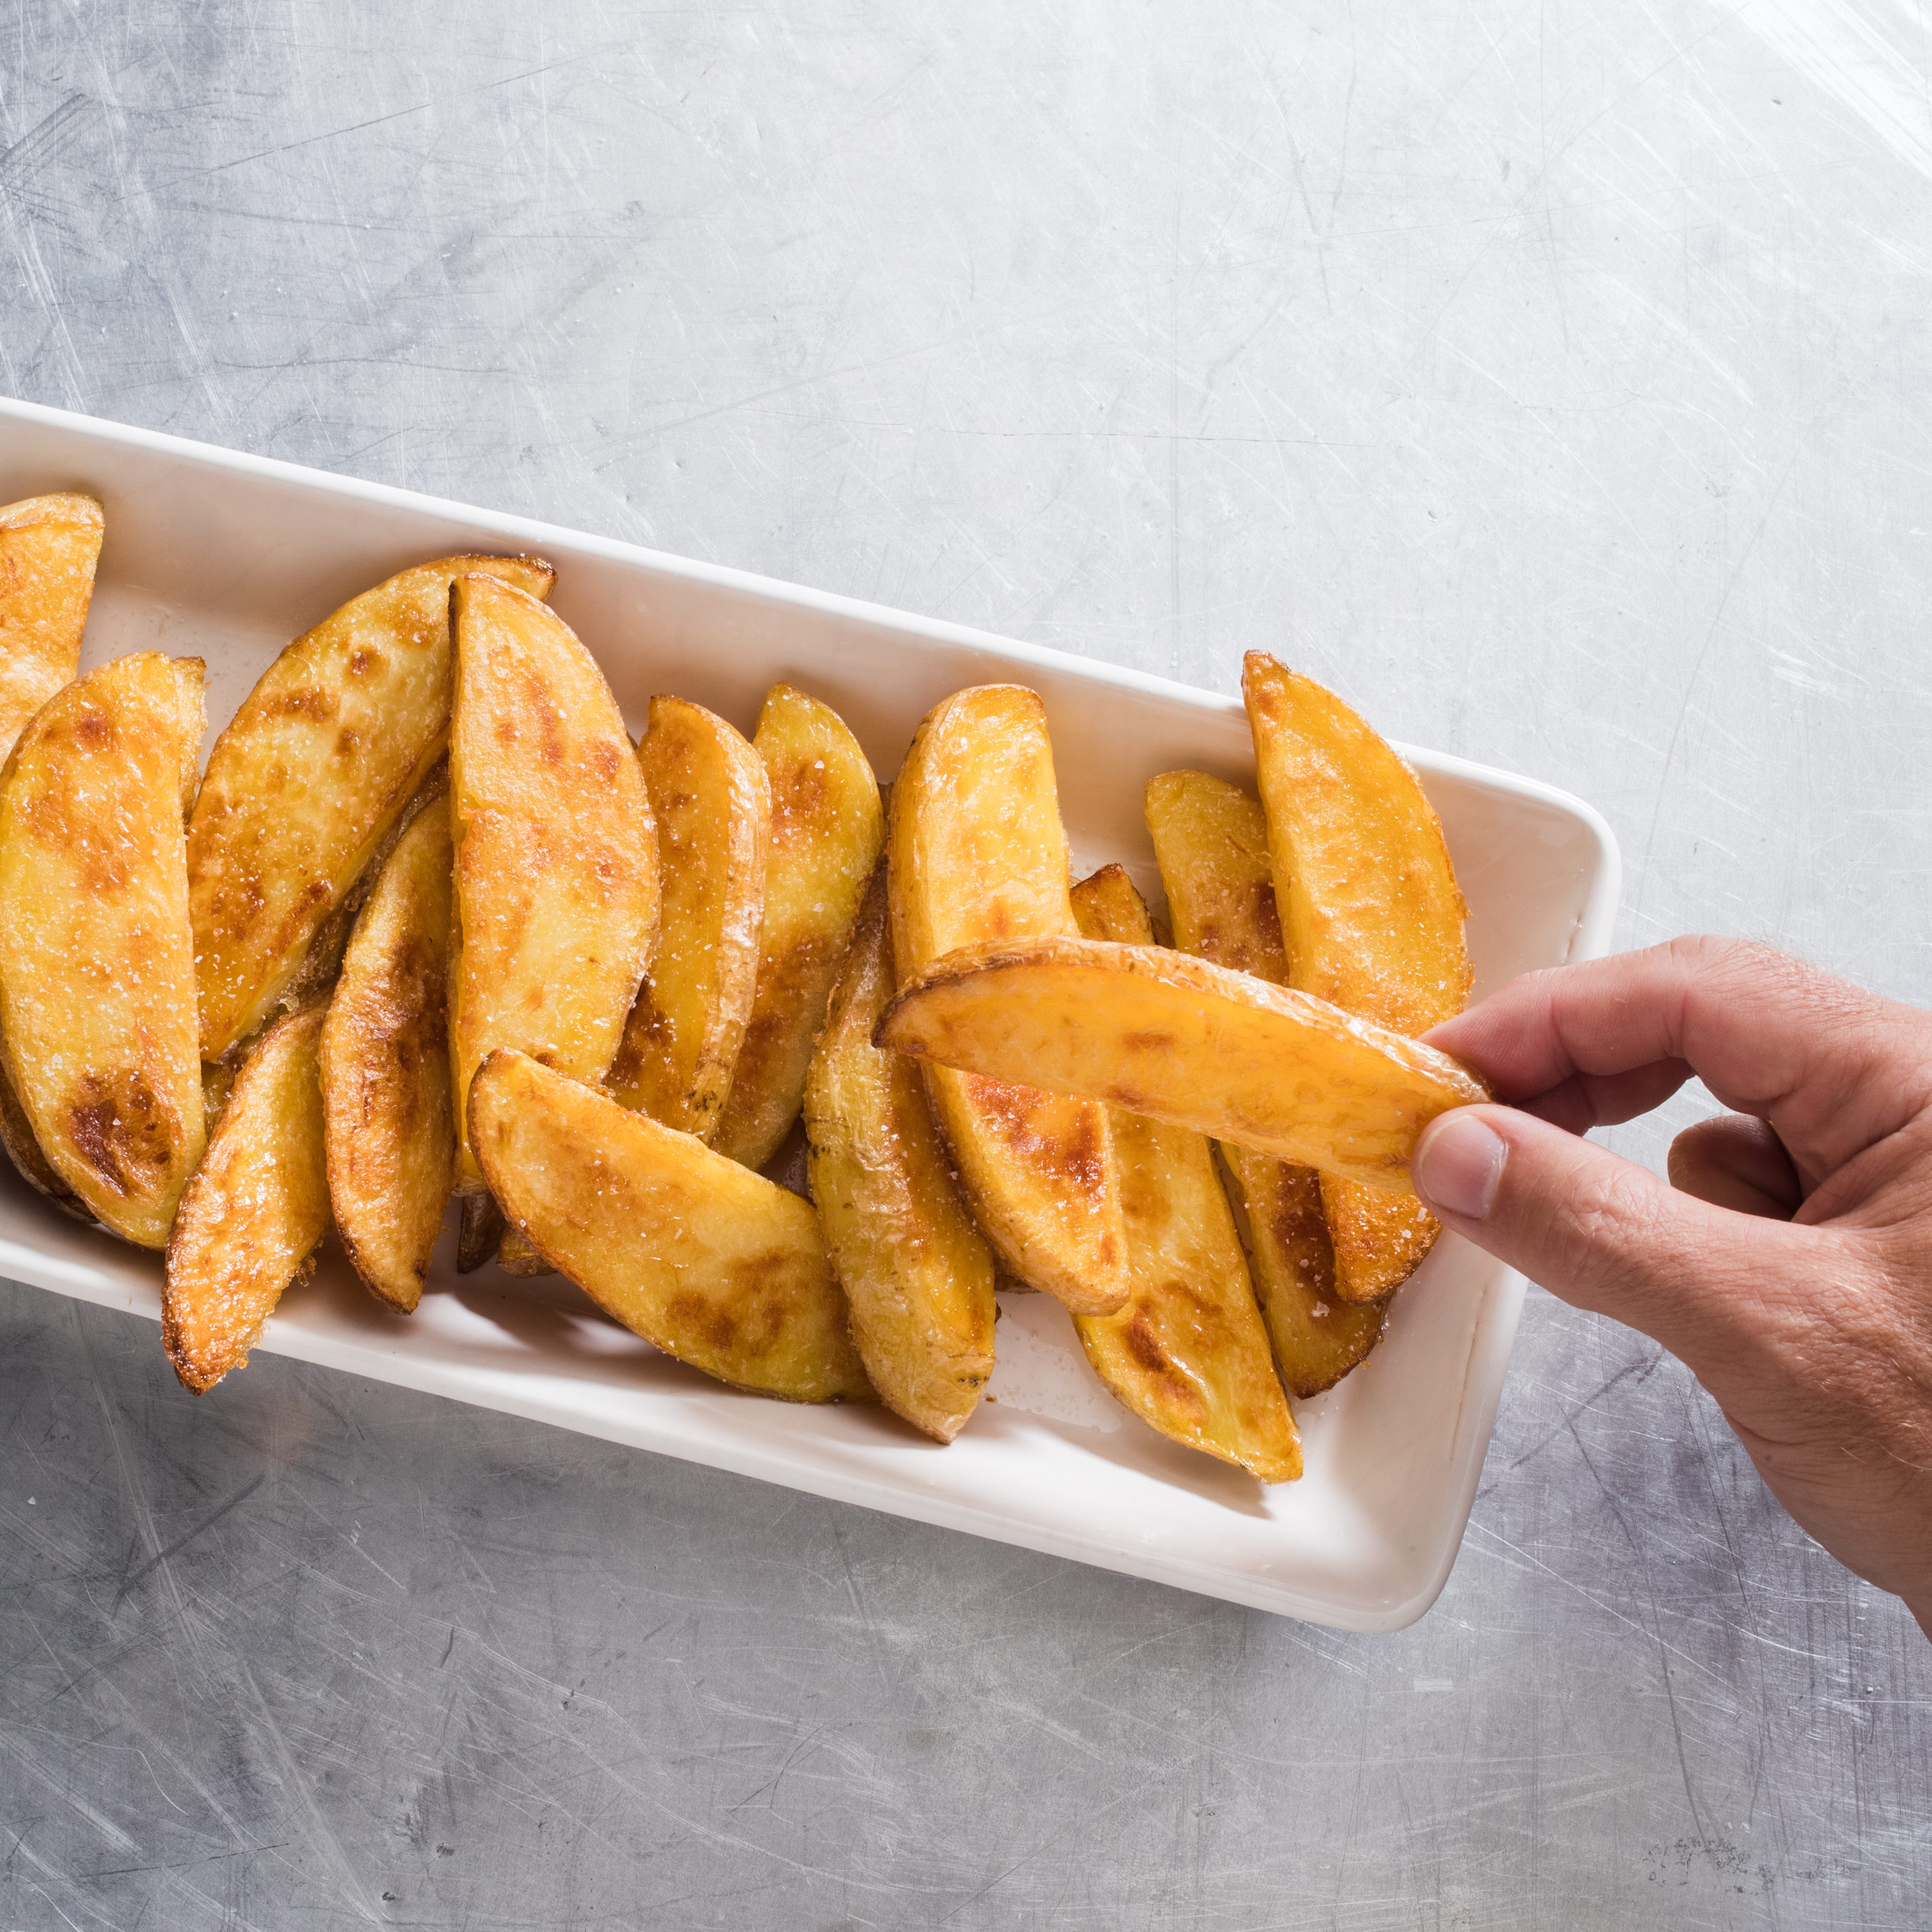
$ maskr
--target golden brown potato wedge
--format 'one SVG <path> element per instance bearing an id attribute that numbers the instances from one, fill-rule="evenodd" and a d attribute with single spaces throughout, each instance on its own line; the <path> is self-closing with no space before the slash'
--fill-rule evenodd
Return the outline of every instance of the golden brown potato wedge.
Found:
<path id="1" fill-rule="evenodd" d="M 782 682 L 767 693 L 752 743 L 765 768 L 770 788 L 771 813 L 756 992 L 723 1112 L 712 1142 L 720 1151 L 754 1169 L 762 1169 L 778 1149 L 800 1112 L 813 1049 L 862 896 L 884 841 L 884 820 L 878 783 L 856 739 L 831 708 Z"/>
<path id="2" fill-rule="evenodd" d="M 758 975 L 771 814 L 771 789 L 762 760 L 735 728 L 700 706 L 662 694 L 652 699 L 646 730 L 637 753 L 656 825 L 663 890 L 662 933 L 652 968 L 631 1012 L 608 1085 L 626 1105 L 710 1142 L 716 1132 L 752 1015 Z"/>
<path id="3" fill-rule="evenodd" d="M 356 922 L 321 1036 L 320 1063 L 330 1201 L 350 1262 L 374 1294 L 400 1312 L 412 1312 L 419 1301 L 453 1184 L 455 1137 L 448 1048 L 446 973 L 452 914 L 452 850 L 446 773 L 439 772 L 422 788 L 410 824 L 386 860 Z"/>
<path id="4" fill-rule="evenodd" d="M 163 1307 L 164 1345 L 184 1387 L 199 1395 L 242 1364 L 288 1286 L 305 1275 L 328 1224 L 329 1204 L 318 1054 L 326 1011 L 318 1004 L 278 1021 L 262 1036 L 243 1064 L 202 1160 L 183 1194 L 168 1249 Z"/>
<path id="5" fill-rule="evenodd" d="M 555 572 L 538 559 L 463 555 L 407 569 L 358 597 L 286 647 L 266 671 L 214 746 L 190 823 L 189 863 L 200 989 L 202 1053 L 212 1060 L 248 1039 L 280 1004 L 316 938 L 353 889 L 447 743 L 452 706 L 449 586 L 461 574 L 486 571 L 538 596 L 547 594 Z"/>
<path id="6" fill-rule="evenodd" d="M 1307 1398 L 1333 1385 L 1366 1357 L 1383 1331 L 1386 1303 L 1346 1304 L 1336 1294 L 1334 1254 L 1316 1172 L 1225 1143 L 1220 1150 L 1257 1293 L 1282 1380 L 1293 1395 Z M 1287 978 L 1264 814 L 1258 802 L 1236 787 L 1199 772 L 1174 771 L 1155 778 L 1146 788 L 1145 815 L 1168 899 L 1174 942 L 1180 950 L 1277 984 Z"/>
<path id="7" fill-rule="evenodd" d="M 94 1216 L 54 1169 L 40 1148 L 4 1066 L 4 1055 L 0 1055 L 0 1142 L 19 1174 L 62 1211 L 86 1225 L 93 1225 Z"/>
<path id="8" fill-rule="evenodd" d="M 8 1070 L 32 1136 L 54 1172 L 109 1228 L 144 1246 L 165 1246 L 178 1198 L 206 1144 L 195 1018 L 195 976 L 181 806 L 184 771 L 192 772 L 200 739 L 200 664 L 146 652 L 116 659 L 56 693 L 23 730 L 0 784 L 0 1024 Z"/>
<path id="9" fill-rule="evenodd" d="M 931 1120 L 919 1069 L 908 1059 L 874 1048 L 872 1033 L 896 990 L 883 863 L 868 886 L 811 1066 L 804 1102 L 811 1187 L 832 1262 L 850 1305 L 852 1333 L 874 1387 L 894 1412 L 940 1442 L 951 1442 L 970 1415 L 993 1370 L 996 1305 L 993 1257 L 959 1201 Z"/>
<path id="10" fill-rule="evenodd" d="M 903 982 L 958 947 L 1074 934 L 1067 845 L 1060 817 L 1044 707 L 1036 694 L 1018 686 L 990 686 L 964 690 L 935 706 L 921 724 L 893 789 L 889 836 L 889 894 L 896 959 Z M 1125 1305 L 1129 1282 L 1126 1243 L 1106 1108 L 1094 1101 L 934 1065 L 926 1070 L 928 1100 L 970 1208 L 1007 1270 L 1080 1313 L 1111 1314 Z"/>
<path id="11" fill-rule="evenodd" d="M 1248 1470 L 1266 1484 L 1294 1480 L 1303 1472 L 1299 1437 L 1278 1378 L 1232 1215 L 1215 1172 L 1211 1144 L 1199 1134 L 1118 1109 L 1111 1114 L 1114 1156 L 1126 1220 L 1132 1280 L 1126 1306 L 1113 1316 L 1074 1316 L 1076 1330 L 1092 1367 L 1122 1403 L 1164 1436 Z M 1086 938 L 1150 947 L 1154 931 L 1144 905 L 1124 868 L 1106 867 L 1072 889 L 1073 911 Z"/>
<path id="12" fill-rule="evenodd" d="M 459 1144 L 458 1190 L 473 1193 L 481 1178 L 463 1137 L 469 1083 L 477 1067 L 497 1047 L 517 1047 L 573 1077 L 602 1078 L 615 1054 L 657 931 L 658 856 L 645 788 L 617 706 L 594 659 L 563 622 L 536 598 L 489 575 L 460 577 L 451 592 L 457 677 L 450 774 L 456 881 L 450 970 L 451 1052 Z"/>
<path id="13" fill-rule="evenodd" d="M 847 1308 L 810 1204 L 686 1135 L 626 1108 L 607 1094 L 513 1052 L 496 1052 L 476 1076 L 470 1100 L 471 1140 L 493 1195 L 532 1245 L 616 1320 L 666 1352 L 726 1382 L 794 1401 L 869 1400 L 872 1393 L 848 1331 Z"/>
<path id="14" fill-rule="evenodd" d="M 100 505 L 92 498 L 76 493 L 40 496 L 0 507 L 0 761 L 10 750 L 28 721 L 54 693 L 75 677 L 105 524 Z"/>
<path id="15" fill-rule="evenodd" d="M 1055 938 L 960 950 L 936 962 L 902 989 L 875 1032 L 880 1046 L 993 1078 L 1018 1078 L 1050 1091 L 1076 1094 L 1397 1193 L 1409 1189 L 1409 1160 L 1422 1130 L 1442 1112 L 1490 1098 L 1480 1081 L 1446 1054 L 1306 995 L 1162 948 Z"/>
<path id="16" fill-rule="evenodd" d="M 1324 688 L 1258 652 L 1246 657 L 1244 678 L 1292 985 L 1404 1034 L 1419 1035 L 1462 1010 L 1472 981 L 1462 926 L 1467 912 L 1438 821 L 1413 772 L 1363 719 Z M 1348 1303 L 1381 1299 L 1406 1279 L 1432 1246 L 1440 1228 L 1418 1202 L 1366 1195 L 1342 1177 L 1324 1175 L 1322 1194 L 1334 1248 L 1338 1294 Z"/>

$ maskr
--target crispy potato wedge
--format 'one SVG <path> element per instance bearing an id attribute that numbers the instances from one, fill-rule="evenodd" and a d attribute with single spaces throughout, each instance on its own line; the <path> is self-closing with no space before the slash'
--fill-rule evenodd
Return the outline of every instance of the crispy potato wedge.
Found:
<path id="1" fill-rule="evenodd" d="M 474 1272 L 500 1255 L 500 1244 L 506 1233 L 506 1222 L 501 1209 L 487 1191 L 477 1191 L 458 1197 L 459 1221 L 457 1248 L 457 1271 L 460 1275 Z"/>
<path id="2" fill-rule="evenodd" d="M 1074 934 L 1066 842 L 1061 822 L 1044 707 L 1036 694 L 1017 686 L 989 686 L 964 690 L 935 706 L 921 724 L 892 790 L 889 836 L 889 898 L 896 964 L 903 982 L 959 947 Z M 938 1065 L 926 1068 L 928 1099 L 970 1208 L 1008 1271 L 1080 1313 L 1112 1314 L 1124 1306 L 1130 1283 L 1126 1235 L 1105 1108 L 1094 1101 Z"/>
<path id="3" fill-rule="evenodd" d="M 4 1055 L 0 1055 L 0 1142 L 16 1172 L 64 1213 L 86 1225 L 93 1225 L 94 1218 L 91 1211 L 54 1170 L 40 1148 L 4 1066 Z"/>
<path id="4" fill-rule="evenodd" d="M 1244 691 L 1251 724 L 1292 985 L 1404 1034 L 1420 1035 L 1463 1009 L 1472 982 L 1462 925 L 1467 912 L 1438 821 L 1413 772 L 1366 722 L 1333 694 L 1264 653 L 1251 652 L 1244 662 Z M 1352 1304 L 1380 1299 L 1407 1279 L 1432 1245 L 1440 1227 L 1418 1202 L 1366 1195 L 1341 1176 L 1324 1175 L 1322 1192 L 1334 1250 L 1338 1294 Z"/>
<path id="5" fill-rule="evenodd" d="M 1126 1306 L 1115 1316 L 1072 1317 L 1078 1336 L 1094 1371 L 1126 1407 L 1170 1438 L 1246 1469 L 1266 1484 L 1295 1480 L 1303 1472 L 1299 1437 L 1276 1371 L 1232 1214 L 1215 1172 L 1211 1144 L 1199 1134 L 1116 1108 L 1110 1115 L 1114 1160 L 1126 1224 L 1132 1282 Z M 1072 888 L 1072 909 L 1086 938 L 1150 947 L 1154 935 L 1145 906 L 1124 868 L 1108 866 Z"/>
<path id="6" fill-rule="evenodd" d="M 1306 1399 L 1332 1386 L 1365 1358 L 1383 1332 L 1386 1302 L 1348 1304 L 1336 1293 L 1334 1258 L 1317 1173 L 1225 1143 L 1220 1149 L 1234 1208 L 1281 1377 L 1292 1394 Z M 1174 942 L 1180 950 L 1277 984 L 1287 977 L 1264 813 L 1258 802 L 1235 786 L 1196 771 L 1161 774 L 1146 788 L 1144 812 L 1168 902 Z"/>
<path id="7" fill-rule="evenodd" d="M 320 1036 L 320 1070 L 330 1202 L 351 1264 L 376 1297 L 401 1313 L 412 1311 L 420 1299 L 453 1184 L 455 1136 L 449 1060 L 446 975 L 452 901 L 452 849 L 446 772 L 437 772 L 422 790 L 410 823 L 385 863 L 357 919 Z"/>
<path id="8" fill-rule="evenodd" d="M 1163 948 L 1054 938 L 964 950 L 944 956 L 904 987 L 875 1031 L 880 1046 L 993 1078 L 1018 1078 L 1049 1091 L 1079 1094 L 1399 1194 L 1409 1187 L 1409 1160 L 1422 1130 L 1440 1112 L 1490 1097 L 1478 1078 L 1444 1054 L 1313 998 Z"/>
<path id="9" fill-rule="evenodd" d="M 100 504 L 86 494 L 60 494 L 38 496 L 0 507 L 0 760 L 4 760 L 29 719 L 53 694 L 75 677 L 105 527 Z"/>
<path id="10" fill-rule="evenodd" d="M 470 1138 L 494 1198 L 536 1248 L 616 1319 L 661 1349 L 724 1382 L 784 1399 L 808 1402 L 872 1400 L 872 1392 L 848 1330 L 847 1308 L 810 1204 L 686 1135 L 625 1107 L 608 1095 L 512 1051 L 497 1051 L 476 1074 L 470 1098 Z"/>
<path id="11" fill-rule="evenodd" d="M 190 823 L 189 864 L 200 993 L 202 1053 L 212 1060 L 251 1035 L 282 1001 L 314 944 L 358 881 L 448 742 L 452 703 L 449 586 L 459 575 L 486 571 L 536 596 L 546 595 L 555 575 L 550 565 L 534 559 L 462 555 L 407 569 L 358 597 L 286 647 L 266 672 L 214 746 Z"/>
<path id="12" fill-rule="evenodd" d="M 993 1370 L 996 1305 L 993 1256 L 959 1201 L 930 1118 L 919 1068 L 908 1059 L 874 1048 L 872 1033 L 896 988 L 883 863 L 868 886 L 811 1066 L 804 1100 L 811 1190 L 833 1264 L 850 1305 L 852 1334 L 873 1385 L 887 1407 L 939 1442 L 952 1442 L 970 1415 Z"/>
<path id="13" fill-rule="evenodd" d="M 196 1040 L 194 971 L 181 803 L 184 772 L 192 774 L 201 736 L 200 662 L 143 652 L 115 660 L 56 693 L 22 731 L 0 784 L 0 1029 L 8 1071 L 33 1138 L 52 1170 L 110 1230 L 146 1247 L 165 1246 L 178 1197 L 206 1144 Z"/>
<path id="14" fill-rule="evenodd" d="M 637 753 L 656 825 L 664 898 L 662 934 L 657 954 L 629 1016 L 608 1085 L 622 1102 L 668 1126 L 712 1140 L 731 1084 L 752 1012 L 757 983 L 771 818 L 771 790 L 764 763 L 746 740 L 724 720 L 685 699 L 661 695 L 652 699 L 646 730 Z"/>
<path id="15" fill-rule="evenodd" d="M 317 1004 L 274 1023 L 244 1061 L 201 1162 L 183 1194 L 168 1248 L 163 1306 L 164 1346 L 183 1386 L 199 1395 L 242 1365 L 287 1287 L 305 1275 L 328 1225 L 329 1204 L 318 1052 L 326 1010 Z"/>
<path id="16" fill-rule="evenodd" d="M 657 847 L 644 782 L 614 698 L 593 658 L 564 622 L 537 598 L 490 575 L 460 577 L 451 590 L 457 676 L 450 770 L 455 884 L 450 976 L 451 1056 L 459 1142 L 458 1191 L 475 1192 L 482 1177 L 463 1138 L 469 1084 L 476 1068 L 498 1047 L 517 1047 L 573 1077 L 600 1079 L 610 1066 L 654 941 L 659 902 Z"/>
<path id="17" fill-rule="evenodd" d="M 782 1144 L 800 1110 L 812 1053 L 866 885 L 884 843 L 884 818 L 878 783 L 856 739 L 831 708 L 782 682 L 767 693 L 752 744 L 764 766 L 770 788 L 771 813 L 756 992 L 729 1090 L 712 1144 L 753 1169 L 763 1169 Z"/>

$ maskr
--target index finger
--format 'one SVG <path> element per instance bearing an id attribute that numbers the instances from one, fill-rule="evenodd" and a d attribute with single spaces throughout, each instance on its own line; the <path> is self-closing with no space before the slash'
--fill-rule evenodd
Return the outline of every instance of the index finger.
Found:
<path id="1" fill-rule="evenodd" d="M 1801 1166 L 1815 1179 L 1901 1126 L 1932 1099 L 1932 1016 L 1873 994 L 1768 947 L 1735 940 L 1690 937 L 1634 953 L 1528 975 L 1427 1035 L 1428 1042 L 1470 1064 L 1504 1099 L 1577 1130 L 1645 1111 L 1694 1072 L 1726 1108 L 1769 1120 Z"/>

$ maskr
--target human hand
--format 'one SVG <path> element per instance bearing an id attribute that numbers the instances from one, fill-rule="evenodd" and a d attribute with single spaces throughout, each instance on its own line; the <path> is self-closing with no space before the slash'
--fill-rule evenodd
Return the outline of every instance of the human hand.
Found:
<path id="1" fill-rule="evenodd" d="M 1437 1118 L 1418 1143 L 1414 1168 L 1417 1191 L 1443 1222 L 1570 1302 L 1639 1328 L 1683 1360 L 1716 1400 L 1774 1496 L 1817 1541 L 1859 1575 L 1900 1595 L 1932 1637 L 1932 1014 L 1880 998 L 1761 945 L 1688 938 L 1642 952 L 1526 976 L 1427 1036 L 1484 1076 L 1504 1104 L 1460 1108 Z M 1695 1075 L 1733 1112 L 1686 1130 L 1670 1150 L 1670 1184 L 1580 1136 L 1650 1110 Z"/>

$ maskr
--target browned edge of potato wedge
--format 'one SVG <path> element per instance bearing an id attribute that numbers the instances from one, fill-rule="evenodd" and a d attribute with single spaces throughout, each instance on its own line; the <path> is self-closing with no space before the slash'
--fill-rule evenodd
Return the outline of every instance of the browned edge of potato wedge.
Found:
<path id="1" fill-rule="evenodd" d="M 75 677 L 104 532 L 104 517 L 100 502 L 85 494 L 61 493 L 30 498 L 0 507 L 0 759 L 4 759 L 28 722 L 53 694 Z"/>
<path id="2" fill-rule="evenodd" d="M 1243 687 L 1254 741 L 1258 785 L 1267 818 L 1290 984 L 1397 1031 L 1418 1036 L 1463 1009 L 1472 981 L 1463 926 L 1467 911 L 1438 820 L 1414 772 L 1367 723 L 1332 692 L 1264 652 L 1250 652 L 1244 663 Z M 1370 1196 L 1342 1176 L 1324 1176 L 1321 1190 L 1334 1251 L 1338 1294 L 1352 1304 L 1381 1299 L 1408 1278 L 1431 1248 L 1440 1228 L 1418 1203 Z"/>
<path id="3" fill-rule="evenodd" d="M 654 696 L 636 758 L 652 803 L 663 886 L 662 923 L 658 950 L 630 1014 L 608 1084 L 625 1105 L 710 1143 L 725 1106 L 754 1006 L 764 914 L 772 799 L 765 766 L 750 743 L 727 722 L 686 699 Z"/>
<path id="4" fill-rule="evenodd" d="M 50 1164 L 39 1146 L 4 1064 L 4 1054 L 0 1054 L 0 1143 L 19 1174 L 62 1212 L 84 1225 L 94 1225 L 92 1212 Z"/>
<path id="5" fill-rule="evenodd" d="M 169 1245 L 163 1301 L 163 1340 L 182 1384 L 199 1395 L 242 1364 L 287 1288 L 306 1274 L 329 1223 L 329 1205 L 319 1054 L 326 1010 L 319 1004 L 279 1020 L 261 1039 L 241 1070 L 201 1164 L 183 1194 Z"/>
<path id="6" fill-rule="evenodd" d="M 1303 1473 L 1300 1438 L 1276 1372 L 1232 1213 L 1215 1170 L 1212 1144 L 1200 1134 L 1118 1109 L 1112 1115 L 1114 1167 L 1120 1181 L 1130 1258 L 1131 1283 L 1126 1306 L 1110 1317 L 1073 1316 L 1074 1328 L 1091 1366 L 1126 1407 L 1169 1438 L 1246 1469 L 1266 1484 L 1293 1481 Z M 1145 906 L 1124 868 L 1110 864 L 1072 888 L 1072 906 L 1084 937 L 1130 945 L 1151 946 L 1154 932 Z"/>
<path id="7" fill-rule="evenodd" d="M 1020 686 L 971 687 L 942 701 L 923 718 L 892 788 L 888 836 L 889 898 L 896 962 L 903 982 L 960 946 L 1073 934 L 1067 842 L 1061 820 L 1045 707 L 1037 694 Z M 1126 1238 L 1105 1108 L 1090 1100 L 937 1065 L 926 1070 L 934 1118 L 970 1208 L 1006 1271 L 1082 1313 L 1111 1314 L 1125 1304 L 1129 1282 Z"/>
<path id="8" fill-rule="evenodd" d="M 961 1203 L 932 1123 L 918 1066 L 872 1044 L 873 1030 L 896 991 L 883 862 L 868 886 L 811 1064 L 804 1097 L 810 1184 L 828 1250 L 850 1306 L 852 1334 L 873 1386 L 893 1412 L 940 1442 L 951 1442 L 970 1417 L 993 1370 L 996 1304 L 993 1256 Z"/>
<path id="9" fill-rule="evenodd" d="M 1365 1358 L 1383 1334 L 1387 1301 L 1349 1304 L 1336 1294 L 1334 1252 L 1316 1172 L 1222 1143 L 1223 1178 L 1249 1257 L 1251 1274 L 1282 1380 L 1292 1394 L 1306 1399 L 1334 1385 Z M 1168 900 L 1174 944 L 1181 950 L 1276 984 L 1288 980 L 1264 815 L 1258 801 L 1230 783 L 1198 771 L 1175 770 L 1156 776 L 1145 788 L 1144 814 Z"/>
<path id="10" fill-rule="evenodd" d="M 596 660 L 561 619 L 538 600 L 488 575 L 460 577 L 450 590 L 457 670 L 450 772 L 455 879 L 449 985 L 452 1072 L 459 1142 L 458 1190 L 473 1193 L 482 1180 L 464 1139 L 468 1086 L 477 1066 L 500 1046 L 526 1051 L 568 1076 L 597 1080 L 609 1069 L 658 932 L 659 870 L 649 800 L 620 713 Z"/>
<path id="11" fill-rule="evenodd" d="M 935 962 L 900 992 L 874 1034 L 878 1045 L 976 1073 L 1081 1095 L 1399 1194 L 1409 1189 L 1409 1160 L 1422 1130 L 1440 1112 L 1490 1097 L 1480 1081 L 1449 1056 L 1312 998 L 1165 949 L 1070 938 L 962 950 Z"/>
<path id="12" fill-rule="evenodd" d="M 373 1294 L 399 1313 L 413 1311 L 422 1293 L 453 1183 L 455 1135 L 448 1056 L 446 977 L 453 879 L 446 771 L 430 778 L 364 903 L 345 953 L 321 1036 L 320 1060 L 330 1201 L 350 1262 Z"/>
<path id="13" fill-rule="evenodd" d="M 478 1071 L 470 1093 L 470 1137 L 493 1196 L 537 1250 L 616 1319 L 662 1351 L 728 1384 L 805 1402 L 874 1399 L 848 1327 L 848 1309 L 811 1204 L 686 1135 L 624 1107 L 609 1095 L 514 1052 L 496 1051 Z"/>
<path id="14" fill-rule="evenodd" d="M 164 1247 L 180 1192 L 201 1155 L 206 1135 L 195 1022 L 195 979 L 182 814 L 182 785 L 199 753 L 203 670 L 200 662 L 145 652 L 118 658 L 57 692 L 23 730 L 0 778 L 0 1049 L 32 1136 L 50 1168 L 109 1229 L 142 1246 Z"/>
<path id="15" fill-rule="evenodd" d="M 782 682 L 766 694 L 752 742 L 768 776 L 771 810 L 756 988 L 728 1096 L 711 1144 L 745 1166 L 761 1170 L 776 1153 L 800 1112 L 814 1041 L 825 1022 L 832 986 L 884 838 L 884 816 L 878 782 L 853 734 L 830 706 Z"/>
<path id="16" fill-rule="evenodd" d="M 458 1196 L 458 1216 L 456 1268 L 459 1276 L 473 1273 L 499 1256 L 508 1225 L 501 1208 L 488 1192 L 481 1189 Z"/>
<path id="17" fill-rule="evenodd" d="M 200 982 L 202 1056 L 214 1060 L 260 1029 L 447 745 L 452 704 L 449 586 L 459 575 L 484 571 L 536 596 L 548 595 L 555 572 L 538 558 L 449 556 L 403 571 L 350 601 L 284 650 L 262 676 L 214 746 L 189 825 L 189 867 Z"/>

